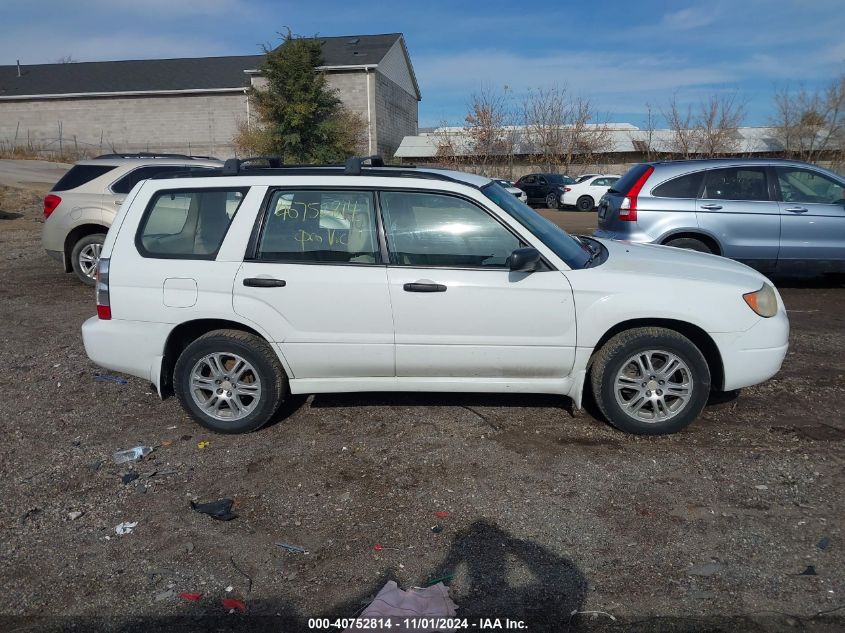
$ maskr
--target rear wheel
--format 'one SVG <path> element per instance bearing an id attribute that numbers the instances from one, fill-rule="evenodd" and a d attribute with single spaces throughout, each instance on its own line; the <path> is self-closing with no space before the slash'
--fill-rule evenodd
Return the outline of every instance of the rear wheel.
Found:
<path id="1" fill-rule="evenodd" d="M 678 238 L 666 241 L 664 245 L 696 251 L 699 252 L 708 253 L 712 254 L 714 251 L 707 243 L 695 238 Z"/>
<path id="2" fill-rule="evenodd" d="M 547 195 L 545 199 L 546 207 L 551 209 L 555 209 L 559 208 L 558 198 L 556 193 L 552 192 Z"/>
<path id="3" fill-rule="evenodd" d="M 647 327 L 624 331 L 611 338 L 595 356 L 591 369 L 591 382 L 598 406 L 609 422 L 621 430 L 637 434 L 656 435 L 673 433 L 683 429 L 699 416 L 708 399 L 711 379 L 708 365 L 700 350 L 687 338 L 675 331 L 663 328 Z"/>
<path id="4" fill-rule="evenodd" d="M 199 423 L 212 431 L 231 434 L 253 431 L 267 423 L 278 410 L 287 392 L 286 376 L 276 354 L 264 340 L 254 335 L 236 330 L 215 330 L 198 338 L 187 346 L 178 359 L 174 371 L 174 390 L 183 408 Z"/>
<path id="5" fill-rule="evenodd" d="M 71 263 L 74 271 L 80 281 L 92 287 L 95 283 L 97 267 L 102 248 L 106 235 L 101 233 L 94 233 L 86 236 L 77 241 L 72 250 L 71 257 Z"/>
<path id="6" fill-rule="evenodd" d="M 576 203 L 576 207 L 578 211 L 583 212 L 591 211 L 595 206 L 593 198 L 585 195 L 579 198 Z"/>

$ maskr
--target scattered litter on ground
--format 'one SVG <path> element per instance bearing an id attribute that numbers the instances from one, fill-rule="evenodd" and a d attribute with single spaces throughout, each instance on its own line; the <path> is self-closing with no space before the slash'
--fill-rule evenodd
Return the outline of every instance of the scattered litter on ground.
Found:
<path id="1" fill-rule="evenodd" d="M 382 544 L 378 543 L 376 543 L 373 548 L 375 551 L 392 550 L 398 550 L 401 548 L 383 546 Z"/>
<path id="2" fill-rule="evenodd" d="M 441 518 L 445 518 L 449 516 L 449 512 L 445 511 L 437 511 L 434 513 L 436 517 Z"/>
<path id="3" fill-rule="evenodd" d="M 768 490 L 768 486 L 766 485 L 762 485 L 755 485 L 755 488 L 758 490 Z"/>
<path id="4" fill-rule="evenodd" d="M 144 446 L 142 445 L 129 449 L 118 451 L 113 455 L 115 463 L 119 464 L 138 460 L 148 455 L 153 452 L 153 448 L 149 446 Z"/>
<path id="5" fill-rule="evenodd" d="M 441 576 L 428 580 L 425 584 L 426 587 L 428 587 L 450 580 L 454 577 L 454 574 L 447 574 L 442 576 Z"/>
<path id="6" fill-rule="evenodd" d="M 182 435 L 180 438 L 181 441 L 190 441 L 192 438 L 192 436 L 188 434 L 184 434 L 186 435 Z"/>
<path id="7" fill-rule="evenodd" d="M 176 596 L 176 592 L 172 589 L 168 589 L 157 593 L 154 597 L 155 602 L 159 602 L 171 599 Z"/>
<path id="8" fill-rule="evenodd" d="M 307 554 L 308 552 L 306 549 L 300 546 L 284 543 L 276 543 L 276 545 L 286 550 L 294 553 L 298 553 Z"/>
<path id="9" fill-rule="evenodd" d="M 121 480 L 124 485 L 127 485 L 132 482 L 139 478 L 140 476 L 139 474 L 134 472 L 124 474 L 121 478 Z"/>
<path id="10" fill-rule="evenodd" d="M 822 550 L 824 550 L 828 549 L 829 545 L 830 545 L 831 541 L 829 537 L 824 537 L 817 543 L 817 547 Z"/>
<path id="11" fill-rule="evenodd" d="M 171 446 L 172 445 L 174 441 L 171 439 L 165 439 L 160 442 L 160 446 L 165 447 Z"/>
<path id="12" fill-rule="evenodd" d="M 440 582 L 424 588 L 415 587 L 407 591 L 400 589 L 395 581 L 391 580 L 380 590 L 374 599 L 358 617 L 359 621 L 345 629 L 344 633 L 358 630 L 357 624 L 377 619 L 383 621 L 391 620 L 391 630 L 400 633 L 412 630 L 404 626 L 404 621 L 409 618 L 426 620 L 432 618 L 450 618 L 456 615 L 456 604 L 450 599 L 448 588 Z"/>
<path id="13" fill-rule="evenodd" d="M 122 522 L 115 527 L 115 533 L 118 535 L 123 535 L 132 533 L 133 529 L 138 525 L 138 522 Z"/>
<path id="14" fill-rule="evenodd" d="M 252 578 L 237 565 L 234 560 L 234 556 L 230 556 L 230 562 L 237 572 L 247 579 L 248 585 L 247 592 L 250 593 L 252 588 Z M 231 591 L 233 587 L 229 587 L 226 591 Z"/>
<path id="15" fill-rule="evenodd" d="M 185 553 L 189 554 L 193 552 L 194 548 L 194 544 L 192 542 L 188 542 L 184 545 L 184 549 Z"/>
<path id="16" fill-rule="evenodd" d="M 239 515 L 232 512 L 232 508 L 234 501 L 231 499 L 222 499 L 216 501 L 198 504 L 190 501 L 190 506 L 194 511 L 208 515 L 217 520 L 226 521 L 234 519 Z"/>
<path id="17" fill-rule="evenodd" d="M 179 592 L 179 598 L 183 600 L 193 602 L 197 602 L 201 600 L 202 594 L 198 592 Z"/>
<path id="18" fill-rule="evenodd" d="M 94 377 L 95 381 L 109 382 L 121 385 L 127 385 L 129 381 L 126 379 L 121 377 L 104 374 L 95 374 Z"/>
<path id="19" fill-rule="evenodd" d="M 231 593 L 233 590 L 234 589 L 233 586 L 230 585 L 226 587 L 225 590 L 227 593 Z"/>
<path id="20" fill-rule="evenodd" d="M 431 527 L 431 531 L 434 533 L 440 533 L 443 531 L 443 527 L 439 525 L 435 525 Z"/>
<path id="21" fill-rule="evenodd" d="M 808 566 L 807 566 L 805 570 L 798 574 L 798 575 L 803 576 L 816 576 L 818 575 L 816 571 L 814 566 L 810 565 Z"/>
<path id="22" fill-rule="evenodd" d="M 84 513 L 81 511 L 72 511 L 67 514 L 68 518 L 72 521 L 77 519 L 81 517 Z"/>
<path id="23" fill-rule="evenodd" d="M 247 609 L 246 604 L 242 601 L 238 599 L 232 598 L 222 598 L 222 606 L 227 610 L 231 612 L 233 611 L 237 611 L 245 613 Z"/>
<path id="24" fill-rule="evenodd" d="M 167 427 L 168 430 L 174 430 L 179 427 L 176 425 L 172 425 Z"/>
<path id="25" fill-rule="evenodd" d="M 197 443 L 197 448 L 202 450 L 210 446 L 210 442 L 208 441 L 201 441 Z"/>
<path id="26" fill-rule="evenodd" d="M 693 566 L 687 571 L 688 575 L 697 576 L 711 576 L 721 571 L 722 565 L 717 562 L 709 562 Z"/>

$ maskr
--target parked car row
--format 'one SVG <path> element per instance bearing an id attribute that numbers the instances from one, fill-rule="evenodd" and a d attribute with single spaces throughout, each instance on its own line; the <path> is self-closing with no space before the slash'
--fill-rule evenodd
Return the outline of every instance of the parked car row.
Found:
<path id="1" fill-rule="evenodd" d="M 574 207 L 579 211 L 590 211 L 596 208 L 598 200 L 619 177 L 615 174 L 584 174 L 574 179 L 565 175 L 550 173 L 533 173 L 522 177 L 513 185 L 527 194 L 527 203 L 541 205 L 549 208 L 556 209 L 566 207 Z"/>
<path id="2" fill-rule="evenodd" d="M 232 159 L 221 167 L 182 157 L 167 165 L 183 173 L 158 173 L 133 185 L 115 214 L 101 199 L 93 236 L 111 226 L 99 252 L 95 275 L 97 314 L 82 326 L 87 355 L 102 367 L 148 379 L 163 398 L 174 393 L 194 420 L 216 432 L 235 433 L 257 429 L 273 417 L 287 394 L 362 391 L 448 391 L 556 393 L 569 396 L 580 407 L 587 380 L 605 417 L 619 428 L 633 433 L 658 434 L 681 430 L 699 415 L 712 390 L 731 390 L 764 381 L 778 370 L 786 353 L 789 327 L 786 312 L 775 288 L 762 275 L 741 264 L 707 254 L 567 234 L 496 181 L 462 172 L 384 166 L 377 157 L 350 160 L 345 167 L 261 167 Z M 87 184 L 104 196 L 114 196 L 121 165 L 106 164 L 117 158 L 81 163 L 51 195 L 64 198 L 46 215 L 44 244 L 66 261 L 80 241 L 68 237 L 83 206 L 69 201 Z M 573 180 L 543 174 L 525 198 L 544 199 L 544 188 L 558 200 Z M 674 301 L 654 302 L 654 286 Z M 157 169 L 168 159 L 152 159 Z"/>

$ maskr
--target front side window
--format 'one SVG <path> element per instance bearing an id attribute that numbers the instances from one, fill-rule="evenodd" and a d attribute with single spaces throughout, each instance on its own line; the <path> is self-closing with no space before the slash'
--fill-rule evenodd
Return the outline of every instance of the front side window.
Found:
<path id="1" fill-rule="evenodd" d="M 506 268 L 508 258 L 514 250 L 520 247 L 520 241 L 507 229 L 484 210 L 472 203 L 460 198 L 443 194 L 415 192 L 382 192 L 380 197 L 391 264 L 403 266 L 468 268 Z M 512 198 L 517 198 L 506 192 Z"/>
<path id="2" fill-rule="evenodd" d="M 256 254 L 257 259 L 277 262 L 374 264 L 379 262 L 377 232 L 372 192 L 358 191 L 302 190 L 277 190 L 271 196 Z"/>
<path id="3" fill-rule="evenodd" d="M 702 199 L 712 199 L 742 201 L 769 201 L 766 173 L 765 167 L 731 167 L 712 170 L 706 173 L 705 189 L 702 195 Z"/>
<path id="4" fill-rule="evenodd" d="M 149 257 L 197 259 L 213 259 L 220 247 L 230 224 L 246 194 L 247 188 L 221 189 L 160 191 L 152 199 L 139 228 L 136 243 L 142 255 Z"/>
<path id="5" fill-rule="evenodd" d="M 652 192 L 653 196 L 660 197 L 686 199 L 696 199 L 700 190 L 704 174 L 704 172 L 696 172 L 672 179 L 656 187 Z"/>
<path id="6" fill-rule="evenodd" d="M 843 191 L 843 184 L 821 173 L 805 169 L 790 167 L 776 167 L 776 172 L 783 202 L 795 203 L 845 204 L 845 191 Z"/>

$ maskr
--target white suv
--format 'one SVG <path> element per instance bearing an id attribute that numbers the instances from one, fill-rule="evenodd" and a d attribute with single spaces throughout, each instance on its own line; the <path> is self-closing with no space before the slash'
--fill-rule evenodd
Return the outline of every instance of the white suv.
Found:
<path id="1" fill-rule="evenodd" d="M 762 275 L 735 261 L 685 250 L 570 236 L 488 178 L 459 172 L 384 166 L 375 158 L 350 160 L 345 167 L 248 167 L 233 159 L 214 175 L 146 180 L 133 188 L 109 232 L 100 258 L 96 316 L 81 328 L 88 357 L 103 367 L 149 379 L 163 398 L 174 392 L 188 413 L 207 428 L 228 434 L 256 430 L 271 419 L 288 393 L 390 391 L 551 393 L 569 396 L 579 408 L 587 380 L 605 417 L 617 427 L 633 433 L 658 434 L 679 431 L 699 415 L 711 390 L 731 390 L 765 381 L 779 370 L 787 349 L 789 324 L 780 296 Z"/>
<path id="2" fill-rule="evenodd" d="M 63 264 L 65 272 L 74 272 L 83 283 L 93 286 L 96 269 L 102 245 L 109 227 L 126 196 L 139 181 L 157 174 L 181 172 L 190 170 L 220 168 L 223 163 L 214 158 L 169 154 L 138 153 L 134 154 L 111 154 L 77 162 L 56 184 L 44 200 L 43 210 L 45 219 L 42 235 L 42 244 L 49 255 Z"/>

